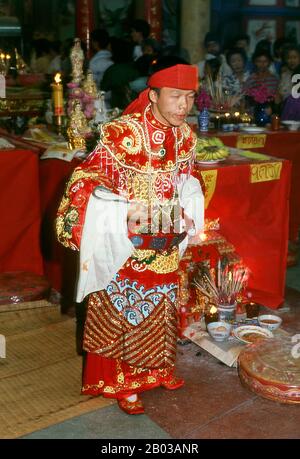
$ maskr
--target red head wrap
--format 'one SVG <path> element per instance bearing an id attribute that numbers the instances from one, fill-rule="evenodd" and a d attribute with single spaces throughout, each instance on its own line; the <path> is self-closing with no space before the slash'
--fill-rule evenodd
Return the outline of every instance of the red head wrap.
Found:
<path id="1" fill-rule="evenodd" d="M 138 97 L 125 108 L 123 114 L 126 114 L 145 111 L 144 110 L 149 103 L 149 94 L 150 88 L 160 88 L 165 87 L 188 90 L 197 90 L 198 86 L 198 70 L 196 66 L 185 64 L 177 64 L 177 65 L 160 70 L 149 77 L 147 84 L 149 88 L 141 92 Z"/>

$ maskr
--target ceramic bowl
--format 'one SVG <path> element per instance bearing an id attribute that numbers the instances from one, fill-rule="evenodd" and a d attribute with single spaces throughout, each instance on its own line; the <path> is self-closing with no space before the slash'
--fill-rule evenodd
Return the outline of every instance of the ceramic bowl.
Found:
<path id="1" fill-rule="evenodd" d="M 265 314 L 267 315 L 262 315 L 258 316 L 258 320 L 259 324 L 262 328 L 269 329 L 267 330 L 273 331 L 277 329 L 281 326 L 282 320 L 279 316 L 274 315 L 270 314 Z"/>
<path id="2" fill-rule="evenodd" d="M 216 341 L 222 341 L 226 340 L 229 336 L 232 328 L 232 325 L 228 323 L 220 321 L 216 322 L 212 322 L 207 325 L 207 329 L 210 336 Z"/>
<path id="3" fill-rule="evenodd" d="M 285 120 L 285 121 L 280 122 L 287 127 L 290 131 L 295 131 L 299 129 L 300 125 L 300 121 L 289 120 Z"/>

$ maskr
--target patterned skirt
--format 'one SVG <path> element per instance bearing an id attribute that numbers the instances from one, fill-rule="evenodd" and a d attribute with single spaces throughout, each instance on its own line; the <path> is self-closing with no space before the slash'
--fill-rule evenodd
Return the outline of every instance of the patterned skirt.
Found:
<path id="1" fill-rule="evenodd" d="M 84 373 L 82 393 L 96 395 L 101 394 L 105 396 L 117 398 L 135 392 L 140 392 L 160 385 L 161 381 L 173 373 L 176 355 L 177 332 L 178 256 L 178 250 L 174 249 L 171 253 L 165 254 L 153 255 L 153 251 L 136 250 L 133 255 L 116 275 L 106 289 L 90 295 L 84 334 L 84 348 L 88 353 Z"/>

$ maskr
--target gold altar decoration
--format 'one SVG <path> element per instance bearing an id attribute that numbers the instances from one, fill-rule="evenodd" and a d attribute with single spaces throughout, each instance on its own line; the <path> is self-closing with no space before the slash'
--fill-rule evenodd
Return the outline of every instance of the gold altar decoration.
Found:
<path id="1" fill-rule="evenodd" d="M 34 95 L 27 95 L 25 90 L 24 93 L 9 95 L 8 93 L 5 99 L 0 98 L 0 116 L 9 116 L 16 115 L 14 116 L 22 115 L 37 116 L 43 113 L 44 102 L 44 98 L 42 93 Z"/>
<path id="2" fill-rule="evenodd" d="M 83 71 L 84 55 L 83 51 L 81 47 L 81 42 L 79 38 L 75 38 L 74 40 L 74 44 L 71 50 L 70 56 L 72 67 L 72 82 L 78 84 L 80 84 L 83 78 Z"/>
<path id="3" fill-rule="evenodd" d="M 28 67 L 21 55 L 19 53 L 16 47 L 15 49 L 16 67 L 18 74 L 23 74 L 27 72 L 28 68 Z"/>
<path id="4" fill-rule="evenodd" d="M 82 110 L 80 102 L 81 101 L 75 100 L 73 106 L 72 111 L 70 117 L 69 124 L 67 129 L 67 133 L 69 142 L 69 149 L 86 149 L 86 136 L 91 133 L 91 129 L 88 125 L 87 120 Z"/>
<path id="5" fill-rule="evenodd" d="M 4 75 L 5 75 L 8 73 L 10 66 L 10 62 L 11 58 L 10 54 L 2 52 L 0 52 L 0 73 Z"/>
<path id="6" fill-rule="evenodd" d="M 98 93 L 97 86 L 94 80 L 93 74 L 91 70 L 88 70 L 87 73 L 86 78 L 83 83 L 83 89 L 85 93 L 92 97 L 96 98 L 98 97 Z"/>

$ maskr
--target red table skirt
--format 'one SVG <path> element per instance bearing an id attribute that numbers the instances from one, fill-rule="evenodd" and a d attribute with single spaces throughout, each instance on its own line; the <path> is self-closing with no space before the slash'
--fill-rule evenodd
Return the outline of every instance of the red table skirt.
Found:
<path id="1" fill-rule="evenodd" d="M 41 275 L 43 272 L 43 266 L 40 248 L 40 224 L 41 220 L 40 205 L 39 182 L 39 159 L 37 155 L 30 150 L 20 149 L 0 150 L 0 179 L 1 187 L 0 204 L 1 226 L 0 251 L 0 272 L 26 271 Z"/>
<path id="2" fill-rule="evenodd" d="M 280 178 L 252 183 L 250 179 L 251 169 L 251 164 L 243 163 L 237 164 L 233 162 L 226 161 L 217 166 L 202 167 L 196 168 L 197 174 L 202 174 L 207 187 L 206 192 L 206 204 L 208 204 L 205 214 L 206 218 L 214 219 L 219 218 L 220 224 L 220 233 L 235 246 L 236 251 L 242 258 L 244 263 L 250 270 L 249 289 L 253 294 L 253 300 L 275 309 L 281 305 L 284 299 L 288 236 L 289 212 L 289 202 L 291 162 L 277 160 L 275 164 L 281 165 Z"/>
<path id="3" fill-rule="evenodd" d="M 291 183 L 290 206 L 289 240 L 296 241 L 298 238 L 300 226 L 300 132 L 294 132 L 280 131 L 278 132 L 268 132 L 266 136 L 266 140 L 263 146 L 257 148 L 250 146 L 248 149 L 280 158 L 288 159 L 292 162 Z M 236 133 L 224 134 L 217 133 L 212 135 L 217 135 L 227 146 L 236 147 L 239 140 L 239 134 Z M 248 136 L 252 138 L 256 136 Z M 248 146 L 245 143 L 245 148 Z"/>

